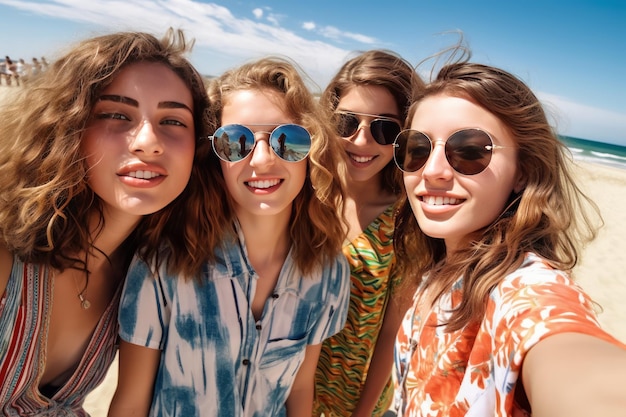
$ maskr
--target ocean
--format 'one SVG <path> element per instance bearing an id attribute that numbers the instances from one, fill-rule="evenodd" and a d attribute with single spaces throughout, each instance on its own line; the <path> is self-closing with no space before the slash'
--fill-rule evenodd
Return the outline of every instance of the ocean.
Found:
<path id="1" fill-rule="evenodd" d="M 617 145 L 576 138 L 565 136 L 560 136 L 561 141 L 569 148 L 575 160 L 579 160 L 587 162 L 597 163 L 626 170 L 626 147 Z"/>

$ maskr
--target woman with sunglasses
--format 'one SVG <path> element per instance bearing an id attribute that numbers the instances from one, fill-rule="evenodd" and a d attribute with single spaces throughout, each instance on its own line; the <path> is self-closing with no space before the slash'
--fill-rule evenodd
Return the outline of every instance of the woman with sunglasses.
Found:
<path id="1" fill-rule="evenodd" d="M 123 279 L 136 247 L 162 239 L 161 231 L 172 229 L 182 236 L 175 223 L 187 213 L 193 185 L 199 177 L 194 155 L 199 136 L 205 135 L 203 117 L 209 102 L 202 77 L 184 56 L 190 48 L 181 31 L 170 30 L 161 41 L 148 33 L 122 32 L 85 39 L 54 61 L 46 71 L 33 78 L 0 110 L 0 317 L 0 414 L 6 416 L 88 416 L 83 406 L 86 395 L 102 382 L 117 351 L 117 315 Z M 181 252 L 195 246 L 186 232 Z M 194 194 L 199 200 L 206 192 Z"/>
<path id="2" fill-rule="evenodd" d="M 374 50 L 361 53 L 344 64 L 321 95 L 320 104 L 333 112 L 337 139 L 344 149 L 348 167 L 347 178 L 346 213 L 349 224 L 343 251 L 350 264 L 351 274 L 351 298 L 347 323 L 342 331 L 324 342 L 316 375 L 315 416 L 381 416 L 391 405 L 393 394 L 391 377 L 393 360 L 393 345 L 403 312 L 400 307 L 401 297 L 394 291 L 395 277 L 391 272 L 394 261 L 392 242 L 394 218 L 402 188 L 401 175 L 393 163 L 393 141 L 404 123 L 414 89 L 422 89 L 423 84 L 412 67 L 398 55 L 389 51 Z"/>
<path id="3" fill-rule="evenodd" d="M 293 65 L 281 59 L 265 58 L 225 73 L 208 87 L 212 110 L 220 126 L 207 143 L 213 150 L 204 160 L 206 186 L 223 191 L 218 201 L 207 199 L 196 221 L 208 225 L 201 245 L 213 250 L 210 257 L 189 257 L 181 266 L 165 263 L 156 269 L 153 263 L 137 262 L 131 266 L 121 308 L 120 378 L 110 415 L 146 415 L 151 404 L 150 416 L 256 416 L 311 415 L 315 372 L 322 341 L 344 327 L 349 297 L 348 265 L 340 250 L 345 234 L 341 216 L 343 187 L 339 179 L 344 175 L 340 148 L 316 102 Z M 169 255 L 167 247 L 158 257 L 165 260 Z M 195 222 L 186 227 L 197 227 Z"/>
<path id="4" fill-rule="evenodd" d="M 531 416 L 623 416 L 626 409 L 626 347 L 599 327 L 592 300 L 570 277 L 580 254 L 580 244 L 595 236 L 596 207 L 578 188 L 570 172 L 569 161 L 537 98 L 523 82 L 501 69 L 462 61 L 444 66 L 411 107 L 409 114 L 410 128 L 399 135 L 394 146 L 395 161 L 404 174 L 407 197 L 398 214 L 394 239 L 399 272 L 420 286 L 398 332 L 396 350 L 398 416 Z"/>

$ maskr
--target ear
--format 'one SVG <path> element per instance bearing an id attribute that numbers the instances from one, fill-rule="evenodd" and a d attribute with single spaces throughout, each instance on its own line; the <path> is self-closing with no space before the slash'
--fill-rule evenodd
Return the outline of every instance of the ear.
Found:
<path id="1" fill-rule="evenodd" d="M 518 169 L 517 176 L 513 190 L 516 194 L 519 194 L 526 186 L 526 177 L 525 179 L 523 175 Z"/>

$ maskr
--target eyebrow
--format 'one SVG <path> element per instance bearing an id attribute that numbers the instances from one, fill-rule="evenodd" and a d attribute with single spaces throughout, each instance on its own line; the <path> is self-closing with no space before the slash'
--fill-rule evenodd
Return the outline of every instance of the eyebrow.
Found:
<path id="1" fill-rule="evenodd" d="M 125 96 L 117 95 L 103 95 L 98 98 L 99 101 L 110 101 L 117 102 L 129 105 L 135 107 L 139 107 L 139 102 L 136 100 Z M 188 106 L 183 103 L 172 101 L 165 101 L 163 102 L 159 102 L 157 107 L 166 109 L 173 108 L 179 108 L 186 109 L 190 112 L 193 113 L 192 109 Z"/>

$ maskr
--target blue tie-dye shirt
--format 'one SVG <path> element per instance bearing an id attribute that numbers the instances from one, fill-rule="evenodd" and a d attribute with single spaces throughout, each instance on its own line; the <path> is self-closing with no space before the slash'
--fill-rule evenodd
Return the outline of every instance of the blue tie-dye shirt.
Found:
<path id="1" fill-rule="evenodd" d="M 155 384 L 155 391 L 150 416 L 192 416 L 264 417 L 285 415 L 285 403 L 308 346 L 318 344 L 343 328 L 346 319 L 349 299 L 349 268 L 345 257 L 340 253 L 331 265 L 327 265 L 318 273 L 305 277 L 298 271 L 290 252 L 282 268 L 274 292 L 265 305 L 261 320 L 255 321 L 251 308 L 258 277 L 248 261 L 241 233 L 239 241 L 218 251 L 216 264 L 207 264 L 201 281 L 168 275 L 163 267 L 159 272 L 160 278 L 155 278 L 146 264 L 135 258 L 129 270 L 120 307 L 120 335 L 124 340 L 134 344 L 162 350 L 161 360 Z"/>

